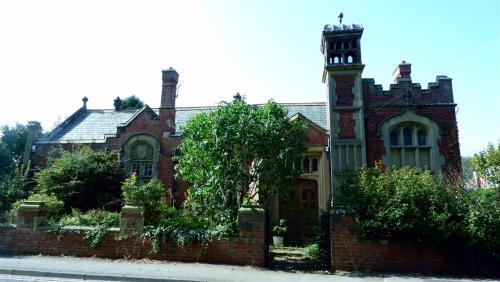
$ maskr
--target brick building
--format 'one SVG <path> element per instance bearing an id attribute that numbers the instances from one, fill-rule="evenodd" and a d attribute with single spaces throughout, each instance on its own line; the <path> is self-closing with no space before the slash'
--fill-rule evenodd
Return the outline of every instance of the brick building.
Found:
<path id="1" fill-rule="evenodd" d="M 324 56 L 323 80 L 327 90 L 326 102 L 312 102 L 282 105 L 288 109 L 289 118 L 305 120 L 308 125 L 306 136 L 309 146 L 300 165 L 303 173 L 289 191 L 292 202 L 286 205 L 276 200 L 270 208 L 272 219 L 287 218 L 289 222 L 289 237 L 301 240 L 309 235 L 321 213 L 327 210 L 332 189 L 335 189 L 337 176 L 346 168 L 354 170 L 381 161 L 387 166 L 413 166 L 447 174 L 460 171 L 460 153 L 451 79 L 445 76 L 439 76 L 425 89 L 411 80 L 411 64 L 403 62 L 397 66 L 393 74 L 394 82 L 386 91 L 371 78 L 362 78 L 363 68 L 361 50 L 362 25 L 325 25 L 321 39 L 321 51 Z M 195 114 L 216 109 L 213 107 L 175 107 L 178 73 L 172 68 L 162 71 L 162 89 L 159 109 L 146 106 L 139 110 L 120 110 L 120 98 L 114 99 L 114 110 L 95 110 L 86 108 L 88 99 L 84 97 L 82 107 L 49 134 L 34 140 L 33 144 L 27 144 L 27 151 L 36 166 L 43 166 L 47 156 L 60 150 L 72 150 L 76 145 L 85 144 L 97 150 L 120 150 L 125 170 L 135 172 L 142 177 L 158 177 L 175 196 L 176 205 L 182 202 L 186 184 L 173 178 L 174 168 L 173 157 L 182 132 L 182 127 Z M 33 124 L 34 132 L 39 127 Z"/>

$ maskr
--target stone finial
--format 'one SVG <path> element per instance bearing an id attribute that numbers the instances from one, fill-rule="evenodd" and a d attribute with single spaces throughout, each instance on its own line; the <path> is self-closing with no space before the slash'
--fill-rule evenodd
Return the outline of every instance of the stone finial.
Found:
<path id="1" fill-rule="evenodd" d="M 86 110 L 87 106 L 88 99 L 85 95 L 82 99 L 83 103 L 83 108 L 85 108 Z"/>
<path id="2" fill-rule="evenodd" d="M 338 17 L 340 25 L 342 25 L 343 15 L 343 13 L 341 12 Z"/>
<path id="3" fill-rule="evenodd" d="M 235 101 L 239 101 L 242 100 L 242 97 L 238 91 L 233 97 L 233 98 Z"/>
<path id="4" fill-rule="evenodd" d="M 121 110 L 122 101 L 119 96 L 115 99 L 114 100 L 114 105 L 115 111 L 117 111 Z"/>

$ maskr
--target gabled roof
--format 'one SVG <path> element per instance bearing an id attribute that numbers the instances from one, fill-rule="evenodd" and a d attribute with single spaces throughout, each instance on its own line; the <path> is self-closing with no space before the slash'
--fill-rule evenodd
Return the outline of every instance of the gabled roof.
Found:
<path id="1" fill-rule="evenodd" d="M 128 121 L 135 115 L 137 111 L 125 111 L 103 110 L 89 110 L 80 112 L 73 120 L 68 119 L 46 136 L 39 138 L 36 142 L 36 144 L 51 144 L 74 143 L 102 143 L 106 142 L 106 138 L 110 136 L 116 136 L 118 126 Z"/>
<path id="2" fill-rule="evenodd" d="M 316 124 L 325 129 L 327 128 L 326 103 L 322 102 L 315 103 L 277 103 L 284 107 L 288 110 L 288 117 L 291 117 L 298 113 L 299 113 Z M 187 124 L 188 120 L 192 117 L 200 113 L 212 111 L 217 109 L 217 106 L 208 106 L 206 107 L 181 107 L 176 109 L 176 132 L 180 133 L 183 126 Z M 255 104 L 255 106 L 260 106 L 264 104 Z"/>
<path id="3" fill-rule="evenodd" d="M 125 126 L 131 122 L 140 112 L 147 110 L 153 111 L 158 114 L 159 109 L 151 109 L 147 105 L 139 110 L 126 110 L 122 111 L 106 110 L 88 110 L 81 108 L 59 126 L 47 135 L 38 139 L 35 144 L 53 144 L 76 143 L 105 143 L 107 137 L 115 137 L 117 133 L 117 128 Z M 288 116 L 291 117 L 299 113 L 325 130 L 327 128 L 326 107 L 326 103 L 321 102 L 317 103 L 279 103 L 288 110 Z M 210 106 L 206 107 L 180 107 L 176 108 L 176 130 L 177 134 L 181 134 L 181 128 L 186 125 L 189 119 L 200 113 L 216 110 L 218 106 Z M 262 104 L 258 104 L 254 106 L 259 106 Z"/>

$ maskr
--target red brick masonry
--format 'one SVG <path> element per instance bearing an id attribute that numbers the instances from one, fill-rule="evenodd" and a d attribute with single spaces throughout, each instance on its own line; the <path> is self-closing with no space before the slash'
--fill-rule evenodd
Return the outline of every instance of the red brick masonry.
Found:
<path id="1" fill-rule="evenodd" d="M 156 254 L 150 254 L 152 241 L 136 236 L 132 236 L 120 241 L 120 232 L 118 228 L 109 232 L 98 248 L 93 249 L 85 239 L 83 229 L 69 229 L 64 232 L 55 232 L 51 226 L 39 226 L 35 228 L 19 228 L 15 226 L 0 225 L 0 253 L 21 254 L 66 255 L 83 257 L 122 258 L 145 258 L 174 261 L 220 263 L 243 265 L 265 266 L 268 251 L 265 241 L 265 217 L 264 210 L 260 208 L 242 208 L 239 212 L 240 223 L 239 221 L 240 231 L 238 236 L 225 238 L 211 243 L 205 248 L 196 243 L 181 247 L 171 242 L 165 242 L 161 247 L 161 251 Z"/>
<path id="2" fill-rule="evenodd" d="M 359 241 L 353 229 L 355 222 L 354 217 L 332 214 L 330 222 L 331 264 L 332 270 L 342 270 L 349 271 L 367 269 L 379 272 L 397 272 L 410 273 L 466 275 L 479 275 L 500 277 L 500 270 L 497 259 L 483 255 L 471 249 L 460 245 L 448 246 L 434 246 L 420 242 L 404 241 L 399 242 L 383 241 Z"/>

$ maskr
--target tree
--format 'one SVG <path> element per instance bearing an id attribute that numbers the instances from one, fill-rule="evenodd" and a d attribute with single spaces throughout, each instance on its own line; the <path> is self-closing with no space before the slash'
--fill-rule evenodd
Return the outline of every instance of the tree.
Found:
<path id="1" fill-rule="evenodd" d="M 8 150 L 8 153 L 12 163 L 17 164 L 22 163 L 26 142 L 28 131 L 27 127 L 21 124 L 17 124 L 13 127 L 10 127 L 7 125 L 2 126 L 1 131 L 2 131 L 1 144 L 3 142 L 4 150 Z"/>
<path id="2" fill-rule="evenodd" d="M 7 147 L 4 143 L 0 142 L 0 177 L 8 172 L 10 169 L 12 162 L 11 154 Z"/>
<path id="3" fill-rule="evenodd" d="M 265 206 L 278 191 L 284 191 L 296 177 L 297 173 L 293 171 L 291 164 L 300 157 L 305 148 L 304 124 L 298 120 L 292 121 L 287 117 L 286 109 L 271 101 L 260 107 L 254 107 L 248 104 L 243 100 L 236 100 L 230 103 L 222 102 L 216 111 L 200 114 L 192 118 L 183 129 L 182 138 L 179 146 L 180 154 L 176 168 L 178 175 L 191 184 L 185 207 L 216 221 L 221 222 L 230 221 L 236 218 L 238 208 L 247 200 L 256 201 Z"/>
<path id="4" fill-rule="evenodd" d="M 97 152 L 88 147 L 84 146 L 73 152 L 63 152 L 61 156 L 51 162 L 49 166 L 36 174 L 35 177 L 37 184 L 36 190 L 47 195 L 53 195 L 64 202 L 65 211 L 71 211 L 71 208 L 77 208 L 85 211 L 94 208 L 103 208 L 112 201 L 120 198 L 120 185 L 124 178 L 124 173 L 117 152 Z"/>
<path id="5" fill-rule="evenodd" d="M 30 179 L 29 176 L 29 165 L 17 164 L 11 171 L 0 177 L 0 212 L 6 211 L 10 209 L 12 204 L 21 199 L 25 197 L 28 193 Z"/>
<path id="6" fill-rule="evenodd" d="M 492 144 L 489 144 L 487 148 L 477 154 L 475 154 L 472 160 L 472 166 L 479 176 L 482 177 L 489 182 L 495 187 L 500 189 L 500 140 L 496 147 Z"/>
<path id="7" fill-rule="evenodd" d="M 121 107 L 122 110 L 127 109 L 139 109 L 143 107 L 144 105 L 143 101 L 134 95 L 127 97 L 122 100 Z"/>

